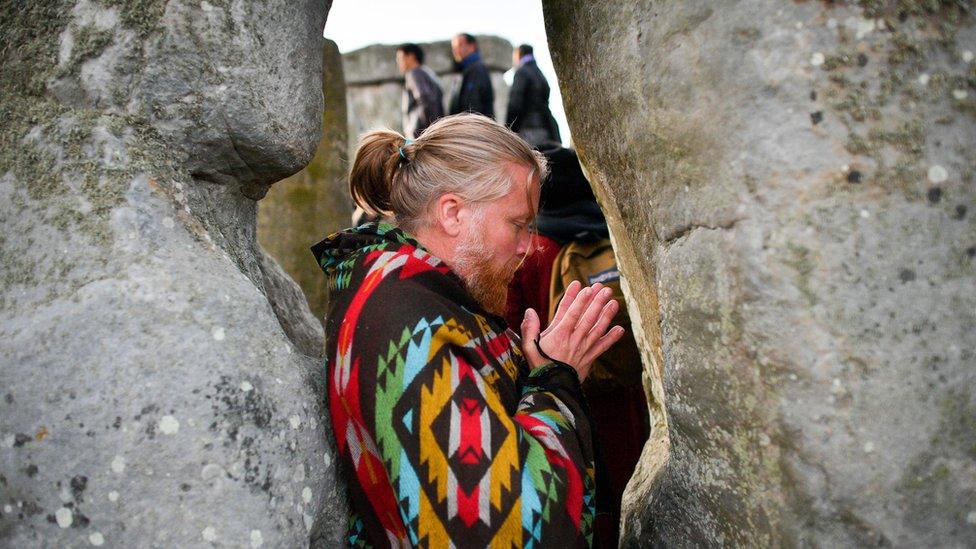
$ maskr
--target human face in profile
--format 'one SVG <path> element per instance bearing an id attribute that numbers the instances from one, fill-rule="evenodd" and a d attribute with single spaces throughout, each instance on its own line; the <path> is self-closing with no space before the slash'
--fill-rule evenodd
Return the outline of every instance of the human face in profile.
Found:
<path id="1" fill-rule="evenodd" d="M 478 209 L 469 219 L 455 257 L 456 269 L 466 284 L 470 293 L 492 314 L 503 315 L 507 294 L 507 289 L 516 271 L 532 248 L 532 236 L 531 227 L 537 213 L 540 195 L 539 177 L 527 167 L 512 164 L 508 167 L 513 177 L 512 189 L 504 196 L 492 202 L 471 206 Z"/>
<path id="2" fill-rule="evenodd" d="M 458 35 L 452 38 L 451 42 L 452 54 L 455 61 L 459 63 L 466 57 L 476 49 L 473 44 L 469 43 L 463 36 Z"/>
<path id="3" fill-rule="evenodd" d="M 407 53 L 401 50 L 396 51 L 396 58 L 397 68 L 402 75 L 420 65 L 415 55 Z"/>

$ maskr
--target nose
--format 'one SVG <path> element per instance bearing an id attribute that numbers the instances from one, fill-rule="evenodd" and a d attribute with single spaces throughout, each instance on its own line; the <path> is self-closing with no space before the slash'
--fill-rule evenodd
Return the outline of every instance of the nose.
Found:
<path id="1" fill-rule="evenodd" d="M 516 248 L 517 255 L 526 257 L 531 255 L 534 251 L 534 234 L 530 231 L 524 231 L 519 233 L 519 239 L 517 249 Z"/>

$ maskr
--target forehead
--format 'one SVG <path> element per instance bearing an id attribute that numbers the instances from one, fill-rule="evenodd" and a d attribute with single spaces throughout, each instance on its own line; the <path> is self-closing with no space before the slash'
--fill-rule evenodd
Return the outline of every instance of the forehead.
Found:
<path id="1" fill-rule="evenodd" d="M 540 186 L 538 176 L 531 168 L 522 165 L 510 164 L 506 169 L 510 170 L 513 177 L 513 183 L 511 189 L 505 196 L 498 200 L 499 206 L 505 209 L 505 213 L 513 216 L 534 215 L 538 209 L 540 194 Z"/>

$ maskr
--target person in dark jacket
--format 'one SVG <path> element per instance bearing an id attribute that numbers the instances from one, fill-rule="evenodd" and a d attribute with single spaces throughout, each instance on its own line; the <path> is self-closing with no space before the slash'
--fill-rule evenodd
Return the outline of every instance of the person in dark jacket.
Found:
<path id="1" fill-rule="evenodd" d="M 436 120 L 444 115 L 443 108 L 443 93 L 437 75 L 428 66 L 424 65 L 424 52 L 417 44 L 407 43 L 397 47 L 396 58 L 399 71 L 405 76 L 402 106 L 404 134 L 411 138 L 419 137 L 422 131 Z"/>
<path id="2" fill-rule="evenodd" d="M 523 44 L 513 49 L 513 65 L 516 69 L 512 86 L 509 93 L 508 108 L 505 121 L 508 126 L 534 147 L 538 147 L 544 143 L 561 141 L 557 124 L 549 108 L 550 87 L 546 79 L 537 65 L 533 53 L 533 48 L 527 44 Z"/>
<path id="3" fill-rule="evenodd" d="M 494 94 L 490 77 L 488 70 L 481 58 L 476 38 L 470 34 L 462 33 L 454 37 L 451 43 L 453 56 L 457 67 L 462 76 L 460 83 L 454 89 L 450 102 L 449 113 L 453 115 L 466 112 L 479 113 L 494 119 Z"/>

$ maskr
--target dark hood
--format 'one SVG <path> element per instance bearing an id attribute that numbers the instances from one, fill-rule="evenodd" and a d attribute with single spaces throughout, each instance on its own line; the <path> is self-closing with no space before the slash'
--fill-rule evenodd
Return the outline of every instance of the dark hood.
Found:
<path id="1" fill-rule="evenodd" d="M 589 182 L 584 175 L 575 150 L 557 146 L 540 147 L 540 151 L 548 158 L 550 166 L 550 175 L 542 186 L 540 200 L 540 211 L 536 221 L 539 233 L 562 243 L 573 240 L 587 241 L 608 238 L 609 234 L 605 218 L 596 200 Z"/>

